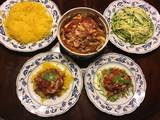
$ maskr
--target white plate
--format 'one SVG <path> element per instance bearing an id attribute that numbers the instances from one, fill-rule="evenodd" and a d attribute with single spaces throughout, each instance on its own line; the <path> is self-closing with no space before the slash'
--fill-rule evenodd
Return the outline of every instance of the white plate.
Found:
<path id="1" fill-rule="evenodd" d="M 109 28 L 110 30 L 110 35 L 109 40 L 116 46 L 122 50 L 128 52 L 128 53 L 143 54 L 150 52 L 154 50 L 160 46 L 160 39 L 159 41 L 160 35 L 160 16 L 158 12 L 153 6 L 142 0 L 115 0 L 106 8 L 103 14 L 105 18 L 108 22 L 110 26 Z M 154 33 L 152 37 L 144 44 L 136 45 L 132 45 L 123 41 L 114 34 L 111 28 L 111 20 L 114 14 L 119 10 L 128 6 L 139 7 L 145 10 L 150 17 L 154 25 Z"/>
<path id="2" fill-rule="evenodd" d="M 105 113 L 117 116 L 122 116 L 120 115 L 128 114 L 134 111 L 139 107 L 141 103 L 144 99 L 145 97 L 146 85 L 146 81 L 143 73 L 140 67 L 130 58 L 126 56 L 120 54 L 114 53 L 108 53 L 110 54 L 106 54 L 101 57 L 89 66 L 86 71 L 84 80 L 85 86 L 86 91 L 89 98 L 94 105 L 100 110 Z M 102 96 L 96 88 L 94 84 L 94 78 L 97 71 L 98 70 L 103 68 L 104 66 L 106 67 L 110 67 L 112 66 L 125 69 L 128 70 L 128 74 L 132 74 L 132 80 L 134 88 L 134 94 L 127 97 L 129 98 L 125 99 L 123 98 L 115 102 L 111 102 L 104 98 Z"/>
<path id="3" fill-rule="evenodd" d="M 12 39 L 9 39 L 5 32 L 4 28 L 3 27 L 2 22 L 6 15 L 7 15 L 10 8 L 12 6 L 16 3 L 19 2 L 23 1 L 21 0 L 8 0 L 4 2 L 0 7 L 0 43 L 1 43 L 6 47 L 11 50 L 21 52 L 32 52 L 43 48 L 47 46 L 52 42 L 54 41 L 57 35 L 57 25 L 61 15 L 59 10 L 56 4 L 50 0 L 34 0 L 34 1 L 42 3 L 48 10 L 48 11 L 52 16 L 54 19 L 54 23 L 52 27 L 51 33 L 52 34 L 42 40 L 35 43 L 31 43 L 23 45 Z"/>
<path id="4" fill-rule="evenodd" d="M 28 111 L 39 116 L 43 117 L 47 117 L 59 115 L 64 113 L 68 111 L 71 107 L 75 105 L 79 98 L 83 86 L 83 82 L 81 72 L 79 67 L 70 60 L 59 53 L 49 52 L 45 53 L 42 53 L 35 56 L 26 62 L 23 66 L 17 78 L 16 85 L 17 95 L 22 104 Z M 72 74 L 74 79 L 70 89 L 69 90 L 65 96 L 65 97 L 58 98 L 60 97 L 55 97 L 51 100 L 47 100 L 44 104 L 40 103 L 37 98 L 38 98 L 32 90 L 31 90 L 29 77 L 33 70 L 34 70 L 42 63 L 46 61 L 52 61 L 60 63 L 66 66 L 70 70 Z"/>

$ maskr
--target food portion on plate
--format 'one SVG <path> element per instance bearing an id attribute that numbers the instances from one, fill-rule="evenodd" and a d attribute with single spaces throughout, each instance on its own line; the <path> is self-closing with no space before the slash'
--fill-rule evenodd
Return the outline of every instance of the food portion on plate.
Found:
<path id="1" fill-rule="evenodd" d="M 159 47 L 160 45 L 159 36 L 160 38 L 159 30 L 160 32 L 160 21 L 159 14 L 158 10 L 148 3 L 142 0 L 117 0 L 110 3 L 110 4 L 105 10 L 103 14 L 106 20 L 109 24 L 110 25 L 109 30 L 110 32 L 109 37 L 110 35 L 109 40 L 117 47 L 124 51 L 129 53 L 140 54 L 144 54 L 152 51 Z"/>
<path id="2" fill-rule="evenodd" d="M 24 64 L 17 77 L 16 84 L 17 95 L 23 106 L 30 112 L 39 116 L 44 117 L 51 117 L 56 116 L 62 114 L 66 112 L 77 103 L 78 100 L 83 86 L 82 74 L 80 69 L 73 61 L 59 53 L 49 52 L 45 52 L 47 53 L 42 53 L 35 56 L 29 60 Z"/>
<path id="3" fill-rule="evenodd" d="M 105 113 L 117 116 L 120 116 L 131 113 L 137 109 L 145 98 L 146 86 L 146 81 L 143 73 L 141 69 L 138 64 L 137 64 L 130 58 L 121 54 L 113 53 L 109 53 L 103 55 L 98 59 L 91 64 L 90 64 L 86 70 L 84 79 L 85 85 L 85 89 L 88 97 L 93 104 L 100 110 Z"/>
<path id="4" fill-rule="evenodd" d="M 112 30 L 117 36 L 118 37 L 125 42 L 127 42 L 133 45 L 144 44 L 145 44 L 147 40 L 153 36 L 154 30 L 154 26 L 152 21 L 150 17 L 145 11 L 145 10 L 139 7 L 124 7 L 115 13 L 115 14 L 112 18 L 111 22 L 112 28 Z"/>
<path id="5" fill-rule="evenodd" d="M 77 14 L 68 20 L 61 29 L 60 34 L 62 36 L 60 36 L 64 45 L 71 50 L 78 53 L 85 54 L 97 51 L 100 48 L 104 45 L 106 38 L 106 34 L 104 26 L 102 25 L 100 21 L 97 20 L 96 16 L 90 14 L 84 13 L 82 14 Z"/>
<path id="6" fill-rule="evenodd" d="M 15 3 L 10 9 L 7 16 L 5 17 L 4 22 L 4 27 L 6 32 L 10 39 L 13 39 L 22 44 L 34 43 L 41 40 L 46 37 L 51 33 L 52 24 L 54 24 L 52 16 L 49 14 L 47 8 L 42 4 L 40 2 L 26 1 L 27 2 L 23 2 Z"/>
<path id="7" fill-rule="evenodd" d="M 134 87 L 132 81 L 132 76 L 129 75 L 124 69 L 117 67 L 113 67 L 107 68 L 103 67 L 102 69 L 100 68 L 96 73 L 95 79 L 94 82 L 95 85 L 97 90 L 104 96 L 106 97 L 108 101 L 114 102 L 121 98 L 127 98 L 130 93 L 133 94 L 134 92 Z"/>
<path id="8" fill-rule="evenodd" d="M 101 51 L 106 45 L 108 42 L 108 35 L 109 31 L 108 29 L 108 25 L 103 16 L 97 11 L 93 9 L 86 7 L 78 7 L 70 10 L 65 13 L 64 14 L 61 18 L 58 28 L 58 39 L 61 44 L 66 51 L 71 54 L 78 57 L 90 57 Z"/>
<path id="9" fill-rule="evenodd" d="M 56 96 L 59 97 L 63 96 L 66 91 L 71 87 L 72 87 L 73 77 L 72 73 L 70 71 L 67 67 L 62 64 L 55 62 L 44 62 L 35 69 L 31 74 L 29 79 L 31 80 L 32 88 L 35 93 L 40 96 L 40 97 L 43 103 L 44 100 L 52 98 Z"/>
<path id="10" fill-rule="evenodd" d="M 2 14 L 0 15 L 0 19 L 2 22 L 2 24 L 0 24 L 1 31 L 0 32 L 0 41 L 3 45 L 9 49 L 20 52 L 32 52 L 43 48 L 47 46 L 53 41 L 54 41 L 57 35 L 57 25 L 59 21 L 61 15 L 59 10 L 57 6 L 54 2 L 50 0 L 45 1 L 38 1 L 34 0 L 30 1 L 8 0 L 6 0 L 0 7 L 0 11 L 2 11 Z"/>

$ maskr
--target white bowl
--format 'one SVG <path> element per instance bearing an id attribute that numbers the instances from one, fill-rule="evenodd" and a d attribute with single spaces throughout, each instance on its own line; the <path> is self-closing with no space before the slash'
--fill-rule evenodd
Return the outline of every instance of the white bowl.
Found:
<path id="1" fill-rule="evenodd" d="M 108 24 L 104 18 L 102 14 L 95 10 L 87 7 L 78 7 L 74 8 L 68 11 L 62 16 L 58 25 L 58 39 L 63 48 L 70 54 L 75 56 L 82 57 L 87 57 L 87 58 L 92 56 L 98 53 L 105 47 L 108 42 L 109 34 Z M 102 47 L 97 50 L 98 51 L 88 53 L 86 54 L 77 53 L 77 52 L 71 50 L 64 45 L 61 39 L 60 34 L 61 29 L 66 22 L 66 21 L 70 19 L 77 14 L 81 13 L 79 14 L 81 14 L 85 13 L 86 15 L 86 13 L 91 15 L 96 16 L 96 17 L 101 23 L 104 27 L 105 33 L 105 38 L 106 38 L 105 42 Z"/>

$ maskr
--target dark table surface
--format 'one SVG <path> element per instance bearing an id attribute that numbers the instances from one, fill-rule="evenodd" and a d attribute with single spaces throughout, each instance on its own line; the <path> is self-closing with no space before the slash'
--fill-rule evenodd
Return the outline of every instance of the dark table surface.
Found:
<path id="1" fill-rule="evenodd" d="M 28 59 L 41 52 L 44 52 L 49 50 L 54 46 L 57 40 L 52 43 L 52 44 L 45 48 L 36 52 L 30 53 L 20 53 L 9 50 L 0 44 L 0 117 L 6 120 L 43 120 L 41 119 L 48 120 L 104 120 L 160 120 L 160 48 L 155 50 L 150 53 L 143 55 L 139 55 L 129 54 L 120 50 L 110 43 L 106 47 L 102 53 L 115 52 L 120 53 L 126 55 L 130 57 L 138 63 L 141 67 L 144 73 L 147 83 L 147 87 L 146 96 L 141 106 L 136 109 L 133 113 L 119 117 L 112 116 L 101 112 L 92 104 L 88 98 L 83 87 L 82 93 L 79 100 L 76 105 L 64 114 L 59 116 L 47 118 L 42 118 L 32 114 L 25 109 L 17 97 L 16 92 L 16 78 L 18 73 L 22 66 Z M 62 14 L 68 10 L 72 8 L 82 6 L 94 8 L 102 13 L 105 9 L 113 0 L 53 0 L 58 6 Z M 160 0 L 145 0 L 148 2 L 160 11 Z M 77 63 L 81 66 L 79 67 L 85 67 L 95 59 L 90 59 L 92 60 L 87 61 L 85 65 L 82 66 L 82 61 Z M 1 5 L 5 0 L 0 0 Z"/>

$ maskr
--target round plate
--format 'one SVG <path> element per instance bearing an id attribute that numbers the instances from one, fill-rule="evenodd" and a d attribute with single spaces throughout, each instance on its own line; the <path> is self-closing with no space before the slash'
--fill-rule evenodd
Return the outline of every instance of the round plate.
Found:
<path id="1" fill-rule="evenodd" d="M 32 0 L 36 2 L 41 2 L 48 10 L 48 11 L 52 16 L 54 19 L 54 24 L 52 25 L 51 34 L 42 40 L 35 43 L 23 44 L 18 43 L 16 40 L 12 39 L 11 39 L 7 36 L 3 27 L 2 22 L 6 15 L 7 15 L 10 8 L 12 6 L 16 3 L 19 2 L 23 1 L 21 0 L 6 0 L 0 7 L 0 43 L 1 43 L 6 47 L 11 50 L 21 52 L 32 52 L 43 48 L 47 46 L 53 41 L 54 41 L 57 35 L 57 25 L 61 15 L 59 10 L 56 4 L 50 0 Z"/>
<path id="2" fill-rule="evenodd" d="M 20 71 L 20 72 L 17 78 L 16 85 L 17 95 L 19 99 L 26 109 L 30 112 L 39 116 L 43 117 L 47 117 L 59 115 L 64 113 L 68 111 L 71 107 L 75 105 L 78 100 L 83 86 L 83 82 L 81 72 L 78 66 L 72 62 L 72 61 L 60 54 L 58 53 L 48 52 L 46 53 L 42 53 L 35 56 L 26 62 Z M 72 74 L 74 79 L 72 83 L 72 86 L 69 92 L 67 92 L 67 97 L 63 97 L 60 101 L 59 97 L 54 97 L 52 101 L 52 104 L 46 105 L 48 104 L 42 104 L 38 102 L 35 99 L 34 94 L 31 94 L 29 86 L 30 81 L 29 80 L 29 76 L 31 75 L 32 71 L 44 62 L 46 62 L 47 61 L 51 61 L 60 63 L 64 65 L 70 70 Z"/>
<path id="3" fill-rule="evenodd" d="M 106 20 L 107 20 L 110 25 L 110 35 L 109 40 L 116 46 L 122 50 L 128 52 L 128 53 L 143 54 L 150 52 L 155 49 L 159 47 L 160 45 L 160 40 L 159 42 L 160 34 L 160 19 L 158 11 L 151 5 L 146 2 L 142 0 L 117 0 L 113 2 L 105 9 L 105 10 L 103 14 Z M 145 10 L 150 17 L 154 25 L 154 33 L 152 37 L 144 44 L 136 45 L 132 45 L 123 41 L 114 34 L 111 28 L 111 20 L 114 14 L 119 10 L 127 6 L 129 7 L 133 6 L 134 7 L 139 7 Z"/>
<path id="4" fill-rule="evenodd" d="M 114 53 L 110 53 L 104 55 L 93 63 L 87 68 L 84 80 L 85 84 L 85 88 L 88 96 L 92 103 L 100 110 L 105 113 L 117 116 L 119 116 L 133 112 L 136 108 L 140 106 L 141 102 L 143 101 L 145 97 L 146 85 L 146 81 L 142 71 L 140 67 L 130 58 L 126 56 L 120 54 Z M 115 102 L 111 102 L 103 98 L 99 93 L 94 84 L 94 78 L 97 71 L 98 70 L 104 66 L 108 66 L 108 67 L 112 66 L 129 70 L 129 72 L 128 73 L 133 75 L 132 78 L 134 88 L 134 92 L 133 95 L 128 97 L 127 100 L 121 99 L 120 101 L 113 103 Z"/>

